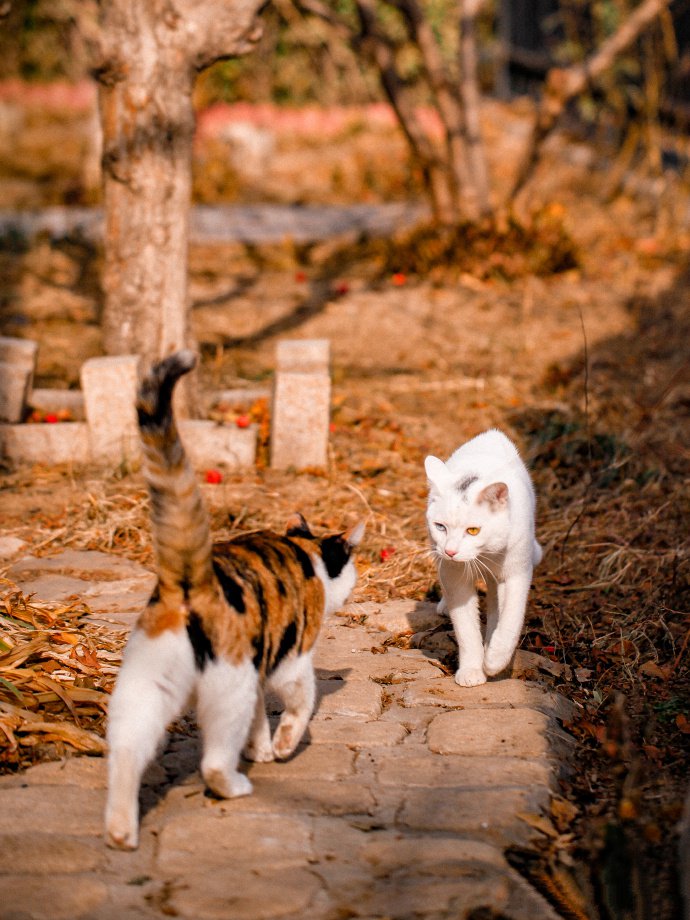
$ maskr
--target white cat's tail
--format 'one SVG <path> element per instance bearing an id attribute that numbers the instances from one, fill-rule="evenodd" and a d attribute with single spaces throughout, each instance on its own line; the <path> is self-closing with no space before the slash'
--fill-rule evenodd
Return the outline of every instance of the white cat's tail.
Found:
<path id="1" fill-rule="evenodd" d="M 190 350 L 181 350 L 153 366 L 140 385 L 136 406 L 145 462 L 145 471 L 149 491 L 154 542 L 158 563 L 159 584 L 158 589 L 159 599 L 165 603 L 185 602 L 194 592 L 207 590 L 213 582 L 209 520 L 195 476 L 184 450 L 172 410 L 172 395 L 177 380 L 194 368 L 197 356 Z"/>

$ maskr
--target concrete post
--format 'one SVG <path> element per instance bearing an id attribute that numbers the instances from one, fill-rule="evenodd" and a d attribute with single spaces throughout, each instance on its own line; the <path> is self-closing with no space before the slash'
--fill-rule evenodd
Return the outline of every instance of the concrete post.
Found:
<path id="1" fill-rule="evenodd" d="M 329 341 L 316 340 L 288 340 L 279 342 L 277 348 L 272 417 L 271 446 L 271 466 L 280 469 L 294 468 L 325 467 L 327 462 L 330 402 Z"/>
<path id="2" fill-rule="evenodd" d="M 139 356 L 128 355 L 122 356 L 92 358 L 85 362 L 81 371 L 81 384 L 84 397 L 84 407 L 89 429 L 92 458 L 96 462 L 116 467 L 124 460 L 136 459 L 140 454 L 140 448 L 135 405 L 138 383 Z"/>

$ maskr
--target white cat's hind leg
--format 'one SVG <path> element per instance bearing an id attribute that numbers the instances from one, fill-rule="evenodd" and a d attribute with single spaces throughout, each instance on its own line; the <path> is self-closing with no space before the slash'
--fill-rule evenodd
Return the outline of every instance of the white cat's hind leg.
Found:
<path id="1" fill-rule="evenodd" d="M 251 661 L 247 658 L 239 664 L 232 664 L 224 660 L 207 661 L 198 683 L 197 715 L 203 737 L 203 752 L 201 766 L 202 776 L 209 789 L 221 798 L 232 798 L 250 794 L 253 786 L 247 776 L 239 772 L 237 768 L 241 752 L 247 740 L 254 716 L 258 689 L 258 674 Z"/>
<path id="2" fill-rule="evenodd" d="M 135 849 L 138 844 L 139 826 L 139 791 L 142 774 L 154 756 L 169 723 L 180 715 L 188 701 L 195 679 L 193 654 L 186 632 L 168 630 L 152 639 L 140 631 L 134 632 L 126 648 L 123 662 L 108 708 L 107 742 L 109 747 L 108 764 L 108 791 L 105 815 L 106 842 L 111 846 L 124 849 Z"/>
<path id="3" fill-rule="evenodd" d="M 283 661 L 270 677 L 270 685 L 279 695 L 285 706 L 273 739 L 273 752 L 278 759 L 285 759 L 293 753 L 303 736 L 314 709 L 316 694 L 315 680 L 311 652 Z"/>
<path id="4" fill-rule="evenodd" d="M 266 706 L 263 690 L 260 685 L 257 689 L 257 697 L 253 721 L 248 739 L 243 754 L 246 759 L 256 762 L 272 762 L 274 758 L 269 724 L 266 712 Z"/>

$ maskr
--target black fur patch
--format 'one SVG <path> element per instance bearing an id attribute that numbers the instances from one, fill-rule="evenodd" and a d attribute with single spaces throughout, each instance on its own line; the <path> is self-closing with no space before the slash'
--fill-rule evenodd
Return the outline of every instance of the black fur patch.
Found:
<path id="1" fill-rule="evenodd" d="M 299 546 L 295 544 L 291 544 L 295 553 L 298 563 L 299 563 L 303 573 L 306 578 L 310 578 L 314 577 L 315 573 L 313 565 L 308 553 Z"/>
<path id="2" fill-rule="evenodd" d="M 213 564 L 213 569 L 226 599 L 236 612 L 242 614 L 246 612 L 246 607 L 242 585 L 226 572 L 218 561 L 214 559 Z"/>
<path id="3" fill-rule="evenodd" d="M 203 627 L 200 617 L 193 610 L 189 616 L 187 623 L 187 632 L 193 649 L 196 665 L 199 670 L 203 671 L 208 661 L 215 661 L 215 654 L 210 640 Z"/>
<path id="4" fill-rule="evenodd" d="M 334 535 L 323 539 L 321 543 L 321 555 L 328 574 L 330 578 L 335 578 L 342 572 L 350 557 L 350 551 L 344 538 L 339 535 Z"/>
<path id="5" fill-rule="evenodd" d="M 264 652 L 263 629 L 252 639 L 252 645 L 254 649 L 253 664 L 256 669 L 259 670 L 262 662 Z"/>
<path id="6" fill-rule="evenodd" d="M 466 492 L 473 483 L 477 481 L 479 478 L 479 476 L 470 474 L 456 484 L 456 489 L 461 492 Z"/>
<path id="7" fill-rule="evenodd" d="M 291 621 L 287 626 L 283 634 L 273 662 L 273 668 L 277 667 L 281 660 L 292 650 L 295 645 L 297 637 L 297 628 L 295 622 Z"/>

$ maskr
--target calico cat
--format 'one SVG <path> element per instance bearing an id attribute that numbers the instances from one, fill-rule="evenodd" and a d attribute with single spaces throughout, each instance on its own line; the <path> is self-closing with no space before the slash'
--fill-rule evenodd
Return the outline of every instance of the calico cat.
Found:
<path id="1" fill-rule="evenodd" d="M 439 560 L 439 575 L 443 593 L 439 609 L 449 613 L 455 632 L 459 650 L 459 666 L 454 678 L 459 685 L 468 687 L 484 683 L 489 675 L 496 675 L 507 667 L 519 642 L 533 569 L 542 559 L 542 550 L 535 538 L 535 495 L 529 474 L 514 445 L 502 432 L 494 429 L 484 432 L 461 446 L 446 463 L 434 456 L 426 457 L 425 466 L 430 488 L 427 511 L 427 521 L 435 552 Z M 485 581 L 487 590 L 487 616 L 486 639 L 483 644 L 480 627 L 478 599 L 474 584 L 479 577 Z"/>
<path id="2" fill-rule="evenodd" d="M 185 455 L 171 408 L 174 383 L 195 366 L 195 354 L 185 349 L 156 364 L 141 384 L 136 405 L 144 454 L 158 572 L 157 585 L 128 642 L 108 712 L 109 777 L 105 822 L 108 845 L 132 850 L 138 845 L 138 795 L 142 773 L 153 757 L 167 727 L 194 698 L 203 742 L 201 773 L 208 788 L 222 798 L 251 794 L 251 781 L 237 769 L 241 752 L 257 762 L 286 758 L 295 750 L 305 731 L 316 701 L 312 652 L 324 615 L 339 609 L 355 586 L 356 572 L 351 552 L 363 537 L 363 522 L 343 533 L 316 538 L 300 514 L 291 519 L 285 536 L 263 530 L 212 545 L 208 518 L 194 474 Z M 285 707 L 272 739 L 265 709 L 263 688 L 267 685 L 277 693 Z"/>

